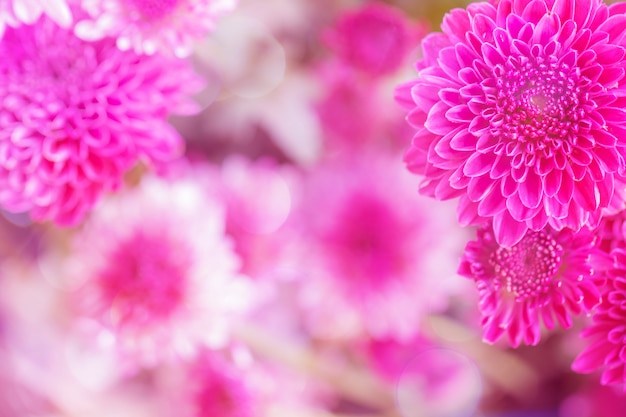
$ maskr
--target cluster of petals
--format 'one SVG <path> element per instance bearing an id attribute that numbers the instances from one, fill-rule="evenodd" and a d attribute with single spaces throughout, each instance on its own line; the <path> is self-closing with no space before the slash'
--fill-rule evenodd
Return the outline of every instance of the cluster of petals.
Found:
<path id="1" fill-rule="evenodd" d="M 69 28 L 72 22 L 72 14 L 70 8 L 65 0 L 3 0 L 0 4 L 0 39 L 1 39 L 7 27 L 17 27 L 23 24 L 33 24 L 44 14 L 61 26 L 65 28 Z"/>
<path id="2" fill-rule="evenodd" d="M 78 312 L 83 316 L 97 321 L 105 332 L 113 336 L 121 357 L 128 358 L 130 365 L 151 365 L 167 357 L 191 355 L 199 347 L 219 348 L 228 343 L 231 322 L 249 309 L 252 295 L 248 280 L 239 274 L 239 261 L 225 232 L 225 211 L 218 199 L 207 193 L 206 189 L 190 179 L 180 179 L 175 182 L 145 177 L 138 186 L 104 200 L 89 218 L 80 234 L 75 238 L 72 273 L 84 277 L 86 281 L 76 294 Z"/>
<path id="3" fill-rule="evenodd" d="M 604 215 L 598 225 L 596 232 L 601 241 L 600 244 L 600 248 L 609 254 L 614 249 L 621 247 L 624 248 L 626 244 L 626 211 L 622 211 L 611 215 Z"/>
<path id="4" fill-rule="evenodd" d="M 17 212 L 29 211 L 33 219 L 38 221 L 51 220 L 58 224 L 69 225 L 78 223 L 104 192 L 115 189 L 120 185 L 123 175 L 140 160 L 157 164 L 180 155 L 183 145 L 181 137 L 166 121 L 170 113 L 189 114 L 198 108 L 189 96 L 200 89 L 203 84 L 187 62 L 158 55 L 141 57 L 130 51 L 124 52 L 117 49 L 112 38 L 91 43 L 80 40 L 69 30 L 62 28 L 45 16 L 33 25 L 7 29 L 0 45 L 0 92 L 3 102 L 0 112 L 0 204 L 7 210 Z"/>
<path id="5" fill-rule="evenodd" d="M 423 57 L 417 64 L 419 77 L 397 89 L 397 99 L 408 111 L 407 121 L 417 130 L 405 158 L 409 170 L 424 176 L 420 191 L 439 200 L 459 197 L 457 218 L 462 225 L 479 224 L 492 219 L 496 241 L 510 247 L 521 240 L 527 230 L 539 231 L 549 225 L 557 229 L 568 227 L 576 231 L 597 221 L 603 208 L 611 206 L 615 188 L 625 167 L 624 150 L 626 143 L 626 60 L 626 9 L 623 4 L 605 5 L 599 0 L 578 1 L 572 0 L 503 0 L 470 4 L 466 9 L 454 9 L 443 19 L 442 32 L 428 35 L 422 43 Z"/>
<path id="6" fill-rule="evenodd" d="M 571 368 L 580 373 L 589 373 L 598 369 L 602 370 L 601 384 L 606 385 L 618 385 L 626 387 L 626 252 L 623 247 L 611 251 L 614 263 L 613 267 L 607 271 L 607 282 L 602 293 L 602 302 L 593 313 L 592 322 L 587 328 L 582 331 L 581 336 L 590 339 L 590 344 L 575 360 Z"/>
<path id="7" fill-rule="evenodd" d="M 138 54 L 153 54 L 157 52 L 171 54 L 182 58 L 191 55 L 195 41 L 201 40 L 215 28 L 219 17 L 233 10 L 236 6 L 237 0 L 82 0 L 81 5 L 88 14 L 88 18 L 78 21 L 75 29 L 76 35 L 85 40 L 94 40 L 110 37 L 117 39 L 117 46 L 122 50 L 133 50 Z"/>
<path id="8" fill-rule="evenodd" d="M 549 329 L 554 329 L 556 322 L 566 329 L 572 326 L 572 315 L 590 312 L 600 301 L 600 292 L 603 276 L 601 272 L 610 264 L 608 256 L 598 248 L 598 240 L 593 231 L 583 227 L 578 233 L 566 228 L 560 231 L 547 227 L 541 231 L 530 231 L 514 246 L 508 247 L 498 244 L 491 226 L 483 226 L 477 230 L 477 240 L 468 243 L 459 269 L 460 274 L 475 281 L 479 294 L 479 303 L 485 342 L 493 343 L 506 334 L 511 346 L 517 347 L 521 344 L 538 345 L 541 334 L 541 322 Z"/>
<path id="9" fill-rule="evenodd" d="M 305 180 L 300 203 L 294 220 L 300 224 L 302 236 L 306 236 L 306 257 L 302 260 L 300 268 L 306 271 L 302 284 L 301 300 L 309 325 L 313 332 L 323 337 L 342 338 L 368 334 L 373 337 L 388 337 L 403 340 L 414 337 L 425 315 L 446 308 L 449 296 L 459 289 L 454 267 L 463 247 L 463 232 L 455 225 L 453 206 L 446 207 L 414 193 L 411 175 L 399 166 L 394 156 L 380 152 L 376 155 L 356 157 L 352 154 L 322 162 Z"/>

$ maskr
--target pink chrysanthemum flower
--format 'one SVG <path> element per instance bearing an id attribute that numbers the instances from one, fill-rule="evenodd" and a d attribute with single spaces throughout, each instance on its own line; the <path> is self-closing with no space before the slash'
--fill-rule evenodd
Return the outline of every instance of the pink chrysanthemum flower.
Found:
<path id="1" fill-rule="evenodd" d="M 122 50 L 133 50 L 139 54 L 170 53 L 182 58 L 190 55 L 193 50 L 193 42 L 201 39 L 214 29 L 219 17 L 235 8 L 237 0 L 82 0 L 82 6 L 91 18 L 77 22 L 75 32 L 81 38 L 87 40 L 95 40 L 110 36 L 117 39 L 117 46 Z"/>
<path id="2" fill-rule="evenodd" d="M 17 27 L 23 24 L 33 24 L 44 14 L 53 20 L 60 26 L 67 28 L 72 24 L 72 14 L 70 9 L 65 0 L 3 0 L 0 4 L 0 39 L 2 39 L 3 34 L 7 26 L 13 27 Z"/>
<path id="3" fill-rule="evenodd" d="M 380 152 L 375 156 L 362 154 L 358 159 L 353 154 L 319 165 L 309 176 L 303 187 L 300 217 L 293 218 L 299 222 L 307 247 L 301 268 L 306 275 L 302 281 L 301 298 L 311 330 L 322 337 L 341 338 L 367 335 L 405 339 L 414 337 L 425 314 L 444 309 L 448 303 L 448 296 L 459 290 L 454 267 L 463 247 L 463 235 L 455 225 L 453 207 L 433 207 L 430 201 L 414 193 L 411 176 L 396 165 L 399 160 Z"/>
<path id="4" fill-rule="evenodd" d="M 251 294 L 248 281 L 238 274 L 239 261 L 232 249 L 232 244 L 225 234 L 224 210 L 215 199 L 208 197 L 205 189 L 194 182 L 182 179 L 172 184 L 154 179 L 144 179 L 138 188 L 111 197 L 95 210 L 75 242 L 74 273 L 88 279 L 77 294 L 79 312 L 98 321 L 115 339 L 115 343 L 120 352 L 143 365 L 149 365 L 165 356 L 190 354 L 197 345 L 220 347 L 227 343 L 230 321 L 248 309 Z"/>
<path id="5" fill-rule="evenodd" d="M 597 240 L 591 231 L 585 228 L 576 233 L 567 228 L 557 232 L 549 227 L 539 232 L 530 231 L 513 247 L 505 247 L 498 244 L 491 227 L 484 226 L 477 231 L 477 240 L 468 243 L 458 273 L 475 281 L 479 292 L 479 305 L 483 318 L 484 338 L 486 342 L 493 343 L 503 335 L 508 335 L 511 346 L 517 347 L 523 342 L 528 345 L 537 345 L 540 340 L 542 320 L 547 329 L 554 329 L 556 320 L 564 329 L 572 326 L 571 315 L 589 311 L 600 302 L 598 270 L 606 266 L 606 255 L 597 248 Z"/>
<path id="6" fill-rule="evenodd" d="M 170 159 L 180 154 L 183 144 L 179 134 L 165 121 L 170 112 L 186 114 L 198 107 L 187 96 L 198 89 L 201 84 L 186 62 L 159 56 L 142 57 L 130 52 L 119 52 L 111 38 L 90 44 L 79 39 L 69 31 L 61 28 L 48 19 L 43 18 L 34 25 L 7 30 L 0 46 L 0 97 L 4 98 L 0 112 L 0 204 L 10 211 L 28 211 L 36 221 L 52 220 L 59 224 L 77 224 L 103 192 L 118 187 L 125 172 L 135 165 L 140 158 L 150 162 L 158 162 Z"/>
<path id="7" fill-rule="evenodd" d="M 602 302 L 593 314 L 593 323 L 581 333 L 582 337 L 591 339 L 591 344 L 577 357 L 572 366 L 573 370 L 582 373 L 589 373 L 597 369 L 602 368 L 601 384 L 606 385 L 623 385 L 626 391 L 626 252 L 622 247 L 613 251 L 614 266 L 607 271 L 607 284 L 603 290 L 602 297 Z"/>
<path id="8" fill-rule="evenodd" d="M 392 7 L 375 2 L 341 16 L 335 27 L 324 34 L 324 41 L 345 63 L 358 70 L 373 76 L 379 76 L 397 71 L 402 65 L 417 40 L 421 38 L 425 31 L 424 27 L 420 25 L 413 25 L 402 12 Z"/>
<path id="9" fill-rule="evenodd" d="M 430 34 L 422 43 L 423 59 L 418 62 L 419 78 L 398 88 L 398 101 L 409 110 L 408 120 L 417 130 L 406 158 L 409 170 L 425 176 L 421 192 L 439 199 L 459 198 L 458 219 L 463 225 L 484 223 L 486 219 L 493 219 L 495 237 L 500 244 L 511 247 L 521 240 L 527 229 L 538 231 L 550 224 L 556 229 L 567 227 L 577 230 L 600 216 L 600 210 L 610 204 L 617 176 L 625 169 L 623 152 L 626 141 L 626 83 L 624 76 L 626 9 L 622 3 L 607 7 L 599 0 L 581 2 L 572 0 L 502 0 L 497 2 L 472 3 L 466 10 L 455 9 L 443 18 L 442 33 Z"/>

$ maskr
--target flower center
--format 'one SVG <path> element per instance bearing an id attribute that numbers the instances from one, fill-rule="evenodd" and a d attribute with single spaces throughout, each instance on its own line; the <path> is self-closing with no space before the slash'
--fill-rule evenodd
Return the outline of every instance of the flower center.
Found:
<path id="1" fill-rule="evenodd" d="M 143 325 L 166 319 L 172 315 L 183 303 L 186 291 L 187 277 L 191 263 L 191 256 L 186 246 L 168 236 L 159 235 L 143 230 L 138 230 L 118 246 L 109 256 L 109 263 L 99 276 L 99 283 L 104 299 L 110 303 L 115 321 L 120 324 L 129 323 L 136 325 Z"/>
<path id="2" fill-rule="evenodd" d="M 379 288 L 388 283 L 389 279 L 402 275 L 410 258 L 403 251 L 407 238 L 406 233 L 416 233 L 408 225 L 402 224 L 402 220 L 388 205 L 389 203 L 375 196 L 357 192 L 344 201 L 344 207 L 337 213 L 335 227 L 326 234 L 324 242 L 332 257 L 337 261 L 337 265 L 341 274 L 348 279 L 350 286 L 373 288 Z M 411 232 L 404 232 L 408 227 Z"/>
<path id="3" fill-rule="evenodd" d="M 228 376 L 219 374 L 215 372 L 207 372 L 201 379 L 201 386 L 196 393 L 195 399 L 196 413 L 198 417 L 228 416 L 239 417 L 250 417 L 253 413 L 253 402 L 250 394 L 242 382 Z"/>
<path id="4" fill-rule="evenodd" d="M 130 2 L 139 13 L 148 20 L 157 20 L 171 13 L 179 4 L 181 0 L 130 0 Z"/>
<path id="5" fill-rule="evenodd" d="M 505 138 L 500 148 L 510 156 L 523 153 L 529 158 L 542 151 L 542 156 L 551 156 L 555 150 L 562 146 L 569 147 L 568 138 L 578 130 L 578 121 L 585 115 L 581 100 L 583 96 L 579 84 L 579 75 L 577 70 L 554 56 L 539 56 L 530 57 L 510 57 L 504 65 L 498 65 L 493 69 L 496 75 L 495 106 L 490 122 L 491 131 L 493 135 Z"/>
<path id="6" fill-rule="evenodd" d="M 496 286 L 514 294 L 516 298 L 521 299 L 538 296 L 547 292 L 551 283 L 557 274 L 562 263 L 564 249 L 555 239 L 545 232 L 529 232 L 521 242 L 510 248 L 500 247 L 489 256 L 489 264 L 493 269 L 497 278 Z"/>

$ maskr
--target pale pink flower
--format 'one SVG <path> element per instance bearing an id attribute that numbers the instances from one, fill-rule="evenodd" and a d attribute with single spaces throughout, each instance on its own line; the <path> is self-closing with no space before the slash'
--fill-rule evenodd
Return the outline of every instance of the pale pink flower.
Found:
<path id="1" fill-rule="evenodd" d="M 452 206 L 433 207 L 428 200 L 413 193 L 410 174 L 404 172 L 394 157 L 380 152 L 375 156 L 368 154 L 345 156 L 316 166 L 303 187 L 300 217 L 293 218 L 299 222 L 308 247 L 300 265 L 304 273 L 301 297 L 313 332 L 323 336 L 346 338 L 367 334 L 378 337 L 412 338 L 418 331 L 423 315 L 433 311 L 440 311 L 447 306 L 447 297 L 459 289 L 454 270 L 456 261 L 462 250 L 463 235 L 455 224 Z"/>
<path id="2" fill-rule="evenodd" d="M 214 29 L 219 18 L 235 8 L 237 0 L 82 0 L 81 5 L 88 14 L 90 18 L 77 22 L 75 32 L 80 38 L 92 41 L 110 36 L 117 39 L 117 46 L 122 50 L 133 50 L 139 54 L 170 53 L 182 58 L 190 55 L 193 51 L 193 42 L 200 40 Z"/>
<path id="3" fill-rule="evenodd" d="M 242 262 L 242 273 L 255 279 L 272 279 L 277 278 L 289 270 L 298 269 L 294 255 L 297 245 L 293 230 L 285 224 L 291 213 L 294 198 L 292 194 L 297 190 L 297 176 L 289 166 L 282 166 L 269 159 L 251 161 L 239 156 L 230 156 L 223 161 L 219 179 L 227 210 L 227 234 L 233 238 L 236 251 Z"/>
<path id="4" fill-rule="evenodd" d="M 405 160 L 410 170 L 423 176 L 422 193 L 440 199 L 460 197 L 458 215 L 461 225 L 480 224 L 492 218 L 495 237 L 500 244 L 511 247 L 521 240 L 527 230 L 540 231 L 549 224 L 556 229 L 568 227 L 576 231 L 598 219 L 602 208 L 610 206 L 616 182 L 625 169 L 624 154 L 626 127 L 625 49 L 623 45 L 626 23 L 623 4 L 607 6 L 599 0 L 580 2 L 572 0 L 503 0 L 496 2 L 473 3 L 465 9 L 454 9 L 443 19 L 442 32 L 428 35 L 422 43 L 423 58 L 418 62 L 419 78 L 398 88 L 398 100 L 409 112 L 407 120 L 417 130 Z"/>
<path id="5" fill-rule="evenodd" d="M 626 253 L 623 248 L 617 248 L 612 253 L 614 264 L 612 268 L 607 271 L 607 284 L 602 293 L 602 302 L 592 315 L 593 323 L 581 332 L 581 336 L 590 339 L 590 345 L 577 357 L 572 366 L 573 370 L 583 373 L 589 373 L 597 369 L 602 369 L 601 384 L 606 385 L 621 385 L 626 391 Z"/>
<path id="6" fill-rule="evenodd" d="M 109 198 L 94 212 L 75 242 L 75 265 L 73 273 L 85 277 L 86 281 L 77 294 L 79 312 L 98 321 L 113 338 L 121 354 L 138 361 L 140 365 L 150 365 L 164 357 L 189 355 L 195 351 L 197 346 L 222 347 L 228 340 L 230 322 L 248 309 L 252 293 L 247 281 L 238 274 L 239 262 L 225 233 L 224 211 L 219 202 L 193 181 L 181 179 L 174 183 L 147 178 L 137 188 Z"/>
<path id="7" fill-rule="evenodd" d="M 4 99 L 0 112 L 0 203 L 10 211 L 28 211 L 36 221 L 51 220 L 60 225 L 77 224 L 104 192 L 119 187 L 123 174 L 141 160 L 157 163 L 179 156 L 183 146 L 182 138 L 167 122 L 166 117 L 171 113 L 187 114 L 197 110 L 189 95 L 197 91 L 201 83 L 186 62 L 159 56 L 146 57 L 118 50 L 111 39 L 90 43 L 78 39 L 69 31 L 61 28 L 45 17 L 33 25 L 7 30 L 0 46 L 0 96 Z"/>
<path id="8" fill-rule="evenodd" d="M 484 226 L 477 231 L 477 240 L 469 242 L 459 269 L 459 273 L 475 281 L 480 296 L 479 307 L 483 318 L 484 338 L 486 342 L 493 343 L 506 334 L 512 347 L 518 347 L 522 342 L 528 345 L 536 345 L 540 342 L 542 320 L 547 329 L 554 329 L 555 321 L 565 329 L 572 326 L 572 315 L 588 312 L 600 302 L 598 270 L 607 266 L 606 256 L 598 247 L 598 241 L 591 230 L 585 228 L 576 233 L 569 229 L 556 231 L 549 227 L 539 232 L 529 231 L 520 242 L 511 247 L 498 245 L 491 226 Z"/>
<path id="9" fill-rule="evenodd" d="M 70 8 L 65 0 L 3 0 L 0 4 L 0 39 L 2 39 L 3 34 L 7 26 L 13 27 L 17 27 L 23 24 L 33 25 L 44 13 L 46 15 L 59 25 L 68 29 L 72 22 L 72 14 Z"/>

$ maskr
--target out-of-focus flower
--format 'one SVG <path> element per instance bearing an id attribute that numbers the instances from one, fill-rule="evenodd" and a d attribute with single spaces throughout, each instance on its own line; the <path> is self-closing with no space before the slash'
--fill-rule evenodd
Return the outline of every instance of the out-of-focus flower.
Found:
<path id="1" fill-rule="evenodd" d="M 322 39 L 333 53 L 332 57 L 321 65 L 317 71 L 323 94 L 316 107 L 330 149 L 338 145 L 352 149 L 373 144 L 404 149 L 412 135 L 412 130 L 402 119 L 401 110 L 393 102 L 392 94 L 393 78 L 398 77 L 413 48 L 426 33 L 423 23 L 414 23 L 396 9 L 381 3 L 374 2 L 341 15 L 334 27 L 323 32 Z"/>
<path id="2" fill-rule="evenodd" d="M 616 179 L 625 168 L 624 153 L 626 126 L 623 31 L 626 16 L 622 5 L 606 6 L 599 0 L 580 3 L 569 0 L 543 1 L 505 0 L 470 4 L 466 10 L 454 9 L 443 20 L 441 33 L 430 34 L 422 43 L 424 58 L 418 62 L 419 78 L 400 87 L 397 96 L 400 103 L 409 110 L 408 121 L 417 131 L 405 159 L 411 171 L 425 176 L 421 190 L 424 194 L 440 199 L 459 197 L 458 219 L 462 225 L 479 224 L 493 218 L 494 237 L 500 244 L 511 247 L 520 241 L 527 229 L 538 231 L 550 224 L 556 229 L 568 227 L 576 231 L 596 220 L 602 209 L 611 203 Z"/>
<path id="3" fill-rule="evenodd" d="M 602 293 L 602 302 L 592 315 L 593 323 L 581 332 L 581 336 L 591 340 L 591 344 L 577 357 L 572 366 L 575 371 L 583 373 L 589 373 L 596 369 L 602 369 L 601 384 L 606 385 L 616 385 L 625 386 L 626 380 L 626 253 L 623 248 L 617 248 L 612 253 L 614 260 L 614 267 L 607 271 L 607 284 Z"/>
<path id="4" fill-rule="evenodd" d="M 80 38 L 91 41 L 111 36 L 117 39 L 117 46 L 122 50 L 133 50 L 139 54 L 170 53 L 182 58 L 190 55 L 193 50 L 193 42 L 201 39 L 214 29 L 219 17 L 235 8 L 237 0 L 82 0 L 82 6 L 90 17 L 77 23 L 75 31 Z"/>
<path id="5" fill-rule="evenodd" d="M 376 337 L 412 338 L 416 333 L 424 314 L 446 308 L 448 296 L 458 288 L 454 268 L 462 247 L 462 234 L 454 223 L 451 207 L 433 208 L 426 199 L 412 193 L 411 177 L 400 168 L 392 156 L 383 154 L 373 156 L 352 154 L 317 166 L 303 188 L 303 199 L 301 203 L 302 233 L 310 244 L 301 266 L 308 276 L 303 279 L 302 297 L 313 331 L 321 335 L 340 338 L 369 334 Z"/>
<path id="6" fill-rule="evenodd" d="M 400 69 L 410 51 L 425 32 L 425 28 L 420 25 L 414 25 L 408 20 L 406 15 L 396 9 L 381 3 L 372 2 L 362 8 L 351 11 L 341 16 L 333 29 L 328 30 L 323 37 L 326 44 L 337 54 L 338 58 L 354 68 L 372 76 L 378 76 L 391 73 Z"/>
<path id="7" fill-rule="evenodd" d="M 119 187 L 123 174 L 140 159 L 156 163 L 177 157 L 181 152 L 183 144 L 179 135 L 165 120 L 171 112 L 187 114 L 197 109 L 188 96 L 199 88 L 201 83 L 186 62 L 159 56 L 141 57 L 131 52 L 119 51 L 110 38 L 94 43 L 83 42 L 45 17 L 33 25 L 7 30 L 0 46 L 0 95 L 3 99 L 0 116 L 0 203 L 10 211 L 28 211 L 36 221 L 52 220 L 58 224 L 69 225 L 78 223 L 104 192 Z"/>
<path id="8" fill-rule="evenodd" d="M 253 162 L 237 156 L 232 156 L 223 161 L 220 179 L 227 211 L 227 234 L 233 238 L 236 250 L 242 262 L 242 273 L 255 279 L 276 278 L 289 269 L 293 270 L 297 269 L 296 261 L 293 252 L 297 250 L 292 231 L 285 225 L 292 210 L 297 175 L 286 166 L 281 166 L 268 159 Z"/>
<path id="9" fill-rule="evenodd" d="M 498 245 L 491 226 L 484 226 L 477 231 L 477 240 L 469 242 L 459 269 L 459 273 L 475 281 L 479 292 L 479 307 L 483 316 L 484 338 L 486 342 L 493 343 L 503 335 L 508 335 L 511 346 L 518 347 L 522 342 L 529 345 L 537 345 L 540 340 L 542 320 L 547 329 L 554 329 L 556 320 L 563 328 L 570 328 L 572 324 L 571 314 L 591 311 L 600 301 L 598 269 L 604 268 L 608 263 L 605 254 L 597 248 L 597 240 L 592 232 L 585 228 L 576 233 L 569 229 L 555 231 L 549 227 L 539 232 L 529 231 L 520 242 L 510 248 Z"/>
<path id="10" fill-rule="evenodd" d="M 3 34 L 7 26 L 13 27 L 17 27 L 23 24 L 33 25 L 44 13 L 60 26 L 67 28 L 72 24 L 72 13 L 65 0 L 5 0 L 0 3 L 0 39 L 2 39 Z"/>
<path id="11" fill-rule="evenodd" d="M 80 309 L 82 313 L 95 319 L 115 338 L 115 342 L 121 353 L 139 361 L 141 365 L 150 365 L 166 356 L 184 356 L 193 353 L 199 345 L 222 347 L 227 341 L 231 320 L 247 309 L 252 295 L 247 281 L 237 274 L 238 259 L 232 251 L 231 242 L 225 235 L 225 222 L 223 209 L 216 200 L 207 196 L 206 190 L 190 180 L 180 179 L 172 184 L 154 179 L 146 179 L 135 189 L 105 201 L 93 215 L 75 242 L 77 266 L 73 272 L 86 277 L 87 281 L 77 294 Z"/>

